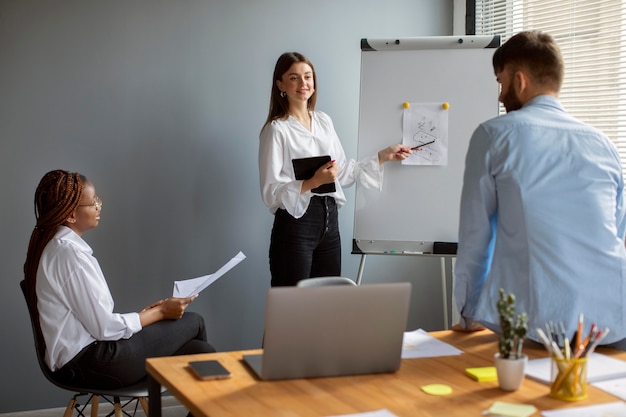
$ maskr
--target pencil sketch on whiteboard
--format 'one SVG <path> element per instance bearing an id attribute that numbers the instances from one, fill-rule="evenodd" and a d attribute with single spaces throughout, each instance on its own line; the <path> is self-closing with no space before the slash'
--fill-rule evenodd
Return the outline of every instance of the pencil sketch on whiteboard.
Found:
<path id="1" fill-rule="evenodd" d="M 448 114 L 447 105 L 442 107 L 442 103 L 411 103 L 407 106 L 405 106 L 403 116 L 403 145 L 407 146 L 413 149 L 413 154 L 408 158 L 402 161 L 402 165 L 447 165 L 448 143 Z"/>

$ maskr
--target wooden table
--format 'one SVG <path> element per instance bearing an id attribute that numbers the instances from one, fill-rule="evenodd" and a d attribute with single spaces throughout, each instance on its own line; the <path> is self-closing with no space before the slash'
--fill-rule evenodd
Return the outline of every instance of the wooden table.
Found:
<path id="1" fill-rule="evenodd" d="M 506 392 L 499 389 L 496 382 L 477 382 L 464 375 L 465 367 L 493 366 L 493 355 L 497 350 L 497 336 L 488 331 L 467 334 L 450 331 L 431 332 L 435 337 L 464 351 L 462 355 L 434 358 L 404 359 L 397 373 L 339 377 L 302 379 L 279 381 L 262 381 L 256 378 L 241 359 L 244 353 L 255 353 L 259 350 L 155 358 L 147 359 L 147 370 L 150 378 L 150 417 L 161 417 L 161 384 L 197 417 L 248 416 L 322 417 L 379 410 L 385 408 L 400 417 L 442 417 L 479 416 L 497 400 L 515 403 L 531 404 L 542 410 L 579 406 L 617 401 L 615 397 L 589 385 L 589 398 L 576 402 L 566 402 L 550 398 L 547 385 L 526 378 L 519 391 Z M 189 360 L 217 359 L 232 372 L 232 378 L 212 381 L 201 381 L 195 378 L 186 367 Z M 446 396 L 432 396 L 420 391 L 421 386 L 435 383 L 448 384 L 454 392 Z M 546 357 L 547 353 L 541 345 L 527 341 L 524 350 L 531 358 Z M 599 352 L 626 360 L 626 352 L 600 348 Z"/>

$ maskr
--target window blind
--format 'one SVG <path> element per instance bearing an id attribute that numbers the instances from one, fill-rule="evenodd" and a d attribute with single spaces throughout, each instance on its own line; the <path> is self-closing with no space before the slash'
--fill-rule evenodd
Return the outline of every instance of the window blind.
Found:
<path id="1" fill-rule="evenodd" d="M 540 30 L 553 36 L 560 46 L 565 62 L 565 76 L 560 95 L 560 99 L 566 110 L 575 117 L 601 130 L 616 144 L 622 160 L 623 170 L 626 175 L 626 0 L 475 0 L 475 31 L 477 35 L 501 35 L 502 42 L 521 30 Z M 502 105 L 500 111 L 504 112 Z"/>

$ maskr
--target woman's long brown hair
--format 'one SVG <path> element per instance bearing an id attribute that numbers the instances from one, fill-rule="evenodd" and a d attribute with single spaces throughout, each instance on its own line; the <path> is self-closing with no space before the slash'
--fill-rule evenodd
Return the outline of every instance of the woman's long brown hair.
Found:
<path id="1" fill-rule="evenodd" d="M 317 82 L 315 70 L 313 64 L 303 55 L 297 52 L 286 52 L 279 57 L 276 63 L 273 75 L 273 79 L 268 116 L 263 128 L 272 122 L 273 120 L 285 118 L 288 114 L 289 104 L 286 97 L 281 97 L 281 93 L 277 85 L 276 81 L 281 80 L 283 75 L 287 72 L 292 65 L 300 62 L 305 63 L 310 66 L 313 73 L 313 79 L 315 87 L 315 91 L 309 99 L 307 105 L 309 110 L 315 110 L 317 94 Z"/>

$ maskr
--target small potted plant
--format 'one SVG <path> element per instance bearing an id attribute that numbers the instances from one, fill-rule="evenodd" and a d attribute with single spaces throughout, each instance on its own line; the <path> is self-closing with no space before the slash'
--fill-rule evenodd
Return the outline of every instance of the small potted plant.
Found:
<path id="1" fill-rule="evenodd" d="M 499 341 L 499 352 L 495 354 L 495 362 L 500 388 L 504 390 L 511 391 L 517 390 L 523 381 L 528 356 L 522 353 L 523 342 L 528 332 L 527 317 L 526 313 L 521 313 L 516 315 L 515 306 L 515 298 L 514 294 L 506 294 L 504 289 L 500 289 L 500 298 L 497 303 L 497 309 L 499 316 L 501 333 Z"/>

